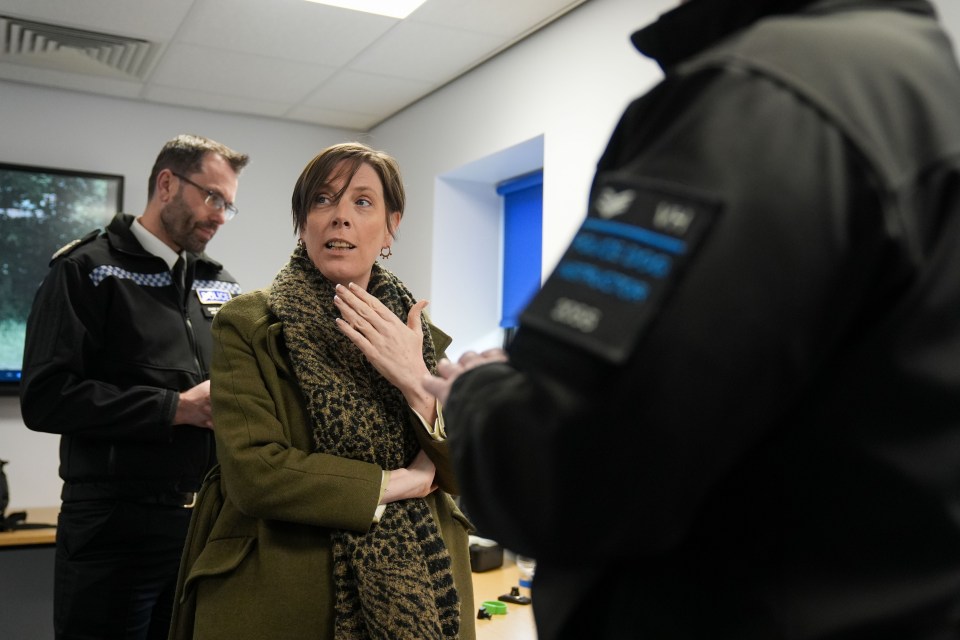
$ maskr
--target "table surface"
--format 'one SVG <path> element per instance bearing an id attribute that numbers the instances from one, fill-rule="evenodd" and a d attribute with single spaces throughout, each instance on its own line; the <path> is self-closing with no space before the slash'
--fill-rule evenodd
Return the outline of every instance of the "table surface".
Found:
<path id="1" fill-rule="evenodd" d="M 477 611 L 473 612 L 472 617 L 476 624 L 477 640 L 533 640 L 537 638 L 531 605 L 505 603 L 506 607 L 506 614 L 495 614 L 489 619 L 477 619 Z M 475 604 L 478 611 L 484 601 L 498 601 L 499 595 L 511 593 L 511 588 L 518 585 L 519 574 L 511 553 L 507 552 L 504 556 L 503 566 L 486 572 L 473 573 L 474 594 Z M 25 529 L 8 532 L 0 532 L 0 547 L 24 547 L 38 545 L 55 545 L 55 527 L 35 529 Z M 26 508 L 28 516 L 27 522 L 56 524 L 59 507 Z M 520 588 L 521 595 L 530 596 L 529 589 Z"/>
<path id="2" fill-rule="evenodd" d="M 39 545 L 55 545 L 55 527 L 48 528 L 22 529 L 6 532 L 0 532 L 0 547 L 9 547 Z M 23 510 L 27 512 L 27 523 L 37 523 L 56 524 L 59 507 L 44 507 L 41 508 L 14 509 L 13 512 Z M 8 510 L 7 516 L 11 515 Z"/>
<path id="3" fill-rule="evenodd" d="M 506 603 L 506 614 L 497 614 L 488 619 L 475 619 L 477 640 L 536 640 L 537 636 L 533 617 L 532 606 Z M 473 573 L 474 599 L 478 610 L 484 601 L 492 600 L 496 601 L 500 595 L 509 594 L 512 587 L 518 586 L 519 573 L 510 554 L 505 552 L 503 567 L 485 572 Z M 525 588 L 520 588 L 521 595 L 530 596 L 530 591 Z"/>

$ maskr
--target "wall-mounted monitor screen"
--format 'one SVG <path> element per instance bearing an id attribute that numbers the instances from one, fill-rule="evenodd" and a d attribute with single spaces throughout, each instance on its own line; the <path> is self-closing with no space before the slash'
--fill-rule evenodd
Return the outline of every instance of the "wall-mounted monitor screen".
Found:
<path id="1" fill-rule="evenodd" d="M 60 247 L 98 227 L 104 227 L 123 206 L 123 176 L 85 171 L 14 164 L 0 163 L 0 393 L 16 394 L 20 383 L 26 322 L 36 289 L 47 273 L 51 257 Z"/>

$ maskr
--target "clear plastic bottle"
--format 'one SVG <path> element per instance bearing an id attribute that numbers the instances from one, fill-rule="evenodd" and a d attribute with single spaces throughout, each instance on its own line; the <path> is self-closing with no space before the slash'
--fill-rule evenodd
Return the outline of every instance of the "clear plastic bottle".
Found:
<path id="1" fill-rule="evenodd" d="M 530 557 L 517 554 L 515 559 L 519 575 L 519 586 L 528 589 L 532 588 L 536 567 L 536 560 Z"/>

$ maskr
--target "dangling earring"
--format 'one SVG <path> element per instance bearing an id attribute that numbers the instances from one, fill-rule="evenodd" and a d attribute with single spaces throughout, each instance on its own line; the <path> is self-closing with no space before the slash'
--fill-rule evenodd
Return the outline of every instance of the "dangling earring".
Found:
<path id="1" fill-rule="evenodd" d="M 388 259 L 391 255 L 392 257 L 392 250 L 390 246 L 386 246 L 381 249 L 380 254 L 379 254 L 382 259 Z"/>
<path id="2" fill-rule="evenodd" d="M 297 241 L 297 246 L 302 249 L 305 246 L 303 241 L 302 238 L 298 238 Z"/>

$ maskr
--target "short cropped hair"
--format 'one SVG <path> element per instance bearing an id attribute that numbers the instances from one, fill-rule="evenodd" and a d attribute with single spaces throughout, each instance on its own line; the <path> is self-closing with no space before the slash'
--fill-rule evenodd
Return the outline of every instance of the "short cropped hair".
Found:
<path id="1" fill-rule="evenodd" d="M 166 143 L 161 150 L 156 159 L 148 183 L 148 200 L 152 199 L 158 174 L 164 169 L 168 169 L 173 172 L 189 175 L 202 171 L 204 158 L 207 153 L 214 153 L 223 157 L 238 175 L 249 162 L 249 156 L 234 150 L 218 142 L 204 137 L 191 134 L 181 134 Z"/>
<path id="2" fill-rule="evenodd" d="M 402 218 L 405 206 L 405 191 L 398 162 L 387 153 L 373 149 L 359 142 L 345 142 L 328 147 L 307 163 L 297 181 L 292 196 L 292 214 L 294 231 L 299 234 L 305 226 L 307 217 L 318 194 L 328 190 L 333 181 L 338 178 L 345 178 L 343 189 L 333 195 L 334 200 L 339 200 L 350 181 L 364 162 L 370 165 L 379 176 L 383 189 L 388 229 L 391 235 L 395 235 L 395 229 L 391 223 L 390 213 L 399 212 Z M 334 173 L 341 161 L 347 161 L 339 173 Z"/>

